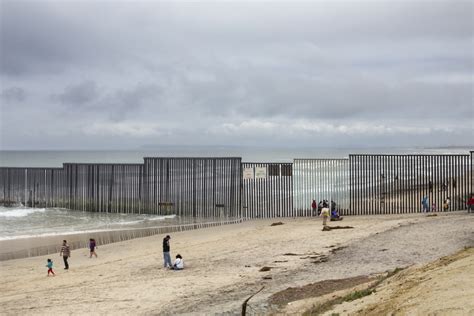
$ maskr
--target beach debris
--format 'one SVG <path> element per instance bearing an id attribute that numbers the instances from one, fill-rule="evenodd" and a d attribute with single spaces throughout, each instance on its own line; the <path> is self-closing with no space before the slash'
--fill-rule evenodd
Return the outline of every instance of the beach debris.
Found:
<path id="1" fill-rule="evenodd" d="M 249 300 L 264 289 L 264 287 L 263 285 L 261 289 L 250 296 L 243 302 L 242 306 L 242 310 L 241 315 L 244 316 L 246 315 L 246 311 L 247 305 Z"/>
<path id="2" fill-rule="evenodd" d="M 349 226 L 324 226 L 322 230 L 323 231 L 328 231 L 338 229 L 352 229 L 355 227 Z"/>
<path id="3" fill-rule="evenodd" d="M 383 249 L 378 250 L 382 252 L 389 250 L 385 248 Z"/>
<path id="4" fill-rule="evenodd" d="M 249 265 L 245 265 L 246 268 L 252 267 Z"/>
<path id="5" fill-rule="evenodd" d="M 300 259 L 315 259 L 320 257 L 320 255 L 318 254 L 314 254 L 316 255 L 309 255 L 304 257 L 300 257 Z"/>
<path id="6" fill-rule="evenodd" d="M 266 280 L 270 280 L 273 278 L 270 276 L 263 276 L 263 279 Z"/>
<path id="7" fill-rule="evenodd" d="M 288 260 L 275 260 L 274 263 L 283 263 L 288 262 Z"/>
<path id="8" fill-rule="evenodd" d="M 266 266 L 262 267 L 259 271 L 260 272 L 264 272 L 269 271 L 273 268 L 271 267 Z"/>
<path id="9" fill-rule="evenodd" d="M 335 253 L 338 251 L 343 249 L 347 247 L 348 246 L 339 246 L 341 247 L 334 248 L 330 250 L 330 253 L 334 254 Z"/>
<path id="10" fill-rule="evenodd" d="M 273 223 L 269 226 L 273 226 L 284 225 L 284 223 L 282 222 L 276 222 L 274 223 Z"/>
<path id="11" fill-rule="evenodd" d="M 425 216 L 429 217 L 435 217 L 439 215 L 436 214 L 429 214 Z"/>
<path id="12" fill-rule="evenodd" d="M 310 262 L 316 264 L 326 262 L 328 261 L 328 256 L 324 255 L 321 256 L 317 258 L 316 259 L 316 260 Z"/>
<path id="13" fill-rule="evenodd" d="M 290 253 L 286 253 L 282 255 L 287 256 L 299 256 L 303 254 Z"/>

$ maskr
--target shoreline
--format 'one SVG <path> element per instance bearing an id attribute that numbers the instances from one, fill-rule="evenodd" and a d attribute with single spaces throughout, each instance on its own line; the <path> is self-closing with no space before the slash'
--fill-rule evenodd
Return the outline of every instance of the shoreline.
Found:
<path id="1" fill-rule="evenodd" d="M 132 239 L 142 238 L 160 234 L 191 230 L 206 228 L 224 225 L 230 225 L 242 222 L 241 218 L 236 220 L 220 221 L 164 226 L 108 230 L 74 233 L 62 234 L 24 238 L 0 240 L 0 261 L 2 261 L 40 256 L 55 253 L 60 251 L 62 240 L 67 240 L 72 250 L 78 249 L 87 248 L 89 238 L 95 238 L 98 245 L 104 245 Z"/>
<path id="2" fill-rule="evenodd" d="M 303 220 L 321 220 L 319 216 L 297 217 L 296 218 L 286 217 L 271 218 L 249 219 L 238 219 L 223 221 L 200 222 L 162 226 L 150 227 L 139 227 L 120 229 L 107 229 L 94 231 L 82 232 L 58 233 L 53 235 L 39 236 L 34 236 L 23 238 L 16 238 L 0 240 L 0 262 L 2 261 L 26 258 L 46 255 L 60 251 L 62 240 L 67 240 L 72 250 L 78 249 L 87 248 L 89 238 L 95 238 L 99 246 L 134 239 L 147 237 L 160 234 L 191 230 L 224 225 L 231 225 L 245 222 L 274 221 L 302 219 Z M 457 211 L 429 213 L 389 214 L 365 215 L 345 215 L 346 220 L 352 218 L 387 217 L 387 219 L 394 219 L 416 217 L 425 214 L 439 214 L 440 217 L 444 214 L 463 214 L 464 210 Z M 339 222 L 332 222 L 334 226 Z"/>

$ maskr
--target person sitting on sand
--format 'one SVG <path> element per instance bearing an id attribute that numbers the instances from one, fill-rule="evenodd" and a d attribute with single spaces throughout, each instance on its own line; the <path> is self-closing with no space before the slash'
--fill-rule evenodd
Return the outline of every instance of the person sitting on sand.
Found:
<path id="1" fill-rule="evenodd" d="M 184 262 L 182 257 L 179 253 L 178 255 L 177 253 L 175 261 L 171 269 L 176 270 L 180 270 L 184 269 Z"/>
<path id="2" fill-rule="evenodd" d="M 323 218 L 323 226 L 326 226 L 327 220 L 330 215 L 330 212 L 328 207 L 327 206 L 322 208 L 320 216 L 324 217 Z"/>
<path id="3" fill-rule="evenodd" d="M 90 258 L 92 258 L 93 254 L 97 259 L 97 253 L 96 255 L 95 249 L 97 248 L 95 239 L 91 238 L 89 241 L 90 254 Z"/>
<path id="4" fill-rule="evenodd" d="M 51 259 L 47 259 L 47 263 L 46 267 L 48 268 L 47 275 L 48 277 L 50 274 L 51 273 L 54 277 L 55 275 L 55 274 L 53 270 L 53 263 Z"/>
<path id="5" fill-rule="evenodd" d="M 329 220 L 334 221 L 339 221 L 343 219 L 343 217 L 339 215 L 338 211 L 335 209 L 331 211 L 331 219 Z"/>

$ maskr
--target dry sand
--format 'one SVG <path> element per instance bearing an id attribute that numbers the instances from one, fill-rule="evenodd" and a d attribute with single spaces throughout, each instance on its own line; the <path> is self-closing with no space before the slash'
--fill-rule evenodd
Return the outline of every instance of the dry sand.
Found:
<path id="1" fill-rule="evenodd" d="M 341 304 L 328 311 L 325 315 L 337 314 L 342 315 L 391 315 L 474 315 L 474 248 L 469 248 L 453 255 L 444 257 L 424 266 L 415 266 L 401 272 L 384 282 L 376 288 L 376 292 L 361 299 Z"/>
<path id="2" fill-rule="evenodd" d="M 239 314 L 243 300 L 264 286 L 264 290 L 250 300 L 248 313 L 277 313 L 283 310 L 281 306 L 268 303 L 270 295 L 290 287 L 296 287 L 328 279 L 338 279 L 368 275 L 415 264 L 425 264 L 442 256 L 451 254 L 464 247 L 474 245 L 474 216 L 462 211 L 433 217 L 422 214 L 400 216 L 346 217 L 342 223 L 355 228 L 323 232 L 320 219 L 279 219 L 284 225 L 270 227 L 275 220 L 260 220 L 239 224 L 171 234 L 172 257 L 178 253 L 183 255 L 186 267 L 183 271 L 170 271 L 163 269 L 161 246 L 163 236 L 150 237 L 102 246 L 98 248 L 99 259 L 89 259 L 87 248 L 73 251 L 69 271 L 62 270 L 62 259 L 57 255 L 7 261 L 0 263 L 0 277 L 2 281 L 0 304 L 1 313 L 7 315 L 30 314 L 108 314 L 112 315 L 131 314 Z M 56 277 L 46 277 L 46 260 L 50 256 L 55 262 Z M 272 267 L 269 272 L 258 272 L 262 266 Z"/>

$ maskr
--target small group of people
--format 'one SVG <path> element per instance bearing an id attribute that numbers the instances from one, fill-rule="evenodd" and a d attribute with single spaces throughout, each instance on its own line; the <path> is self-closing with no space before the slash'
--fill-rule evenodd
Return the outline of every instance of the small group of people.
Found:
<path id="1" fill-rule="evenodd" d="M 172 270 L 183 270 L 184 268 L 184 261 L 181 255 L 177 253 L 175 260 L 173 264 L 171 263 L 170 246 L 170 239 L 171 239 L 170 235 L 167 235 L 163 240 L 163 250 L 164 264 L 164 268 L 168 268 Z"/>
<path id="2" fill-rule="evenodd" d="M 327 220 L 330 219 L 330 221 L 339 221 L 343 219 L 343 218 L 339 213 L 337 209 L 337 204 L 333 201 L 331 201 L 330 206 L 331 204 L 331 209 L 329 209 L 329 202 L 326 200 L 320 201 L 318 205 L 315 200 L 313 200 L 312 202 L 313 216 L 317 211 L 319 216 L 323 217 L 323 226 L 327 226 Z"/>
<path id="3" fill-rule="evenodd" d="M 437 207 L 436 203 L 432 203 L 430 209 L 429 198 L 429 197 L 425 195 L 423 197 L 421 201 L 422 207 L 422 212 L 435 212 L 437 211 Z M 451 200 L 450 197 L 447 197 L 443 202 L 443 210 L 445 211 L 449 210 L 450 204 L 451 204 Z"/>
<path id="4" fill-rule="evenodd" d="M 311 207 L 313 210 L 313 215 L 317 212 L 319 216 L 323 217 L 323 226 L 327 226 L 327 220 L 329 219 L 332 221 L 340 221 L 344 218 L 343 217 L 339 215 L 339 211 L 338 211 L 336 206 L 337 206 L 336 202 L 332 201 L 331 202 L 331 209 L 329 209 L 329 201 L 327 200 L 320 201 L 317 205 L 316 200 L 313 200 L 313 203 L 311 203 Z"/>
<path id="5" fill-rule="evenodd" d="M 69 245 L 67 242 L 67 240 L 63 240 L 59 255 L 60 257 L 62 256 L 64 264 L 64 270 L 68 270 L 69 268 L 69 263 L 68 261 L 71 256 L 71 250 Z M 89 257 L 91 259 L 94 255 L 96 258 L 98 257 L 96 252 L 97 246 L 96 242 L 94 238 L 90 238 L 88 243 L 90 252 Z M 53 270 L 53 262 L 52 260 L 48 258 L 46 266 L 48 269 L 47 275 L 50 276 L 50 275 L 55 276 L 55 274 Z"/>
<path id="6" fill-rule="evenodd" d="M 335 201 L 331 200 L 330 204 L 328 200 L 323 200 L 318 203 L 316 203 L 316 200 L 313 200 L 311 205 L 312 209 L 312 215 L 315 216 L 317 212 L 318 217 L 321 213 L 322 209 L 326 207 L 329 208 L 329 204 L 331 207 L 331 211 L 335 210 L 337 205 Z"/>

